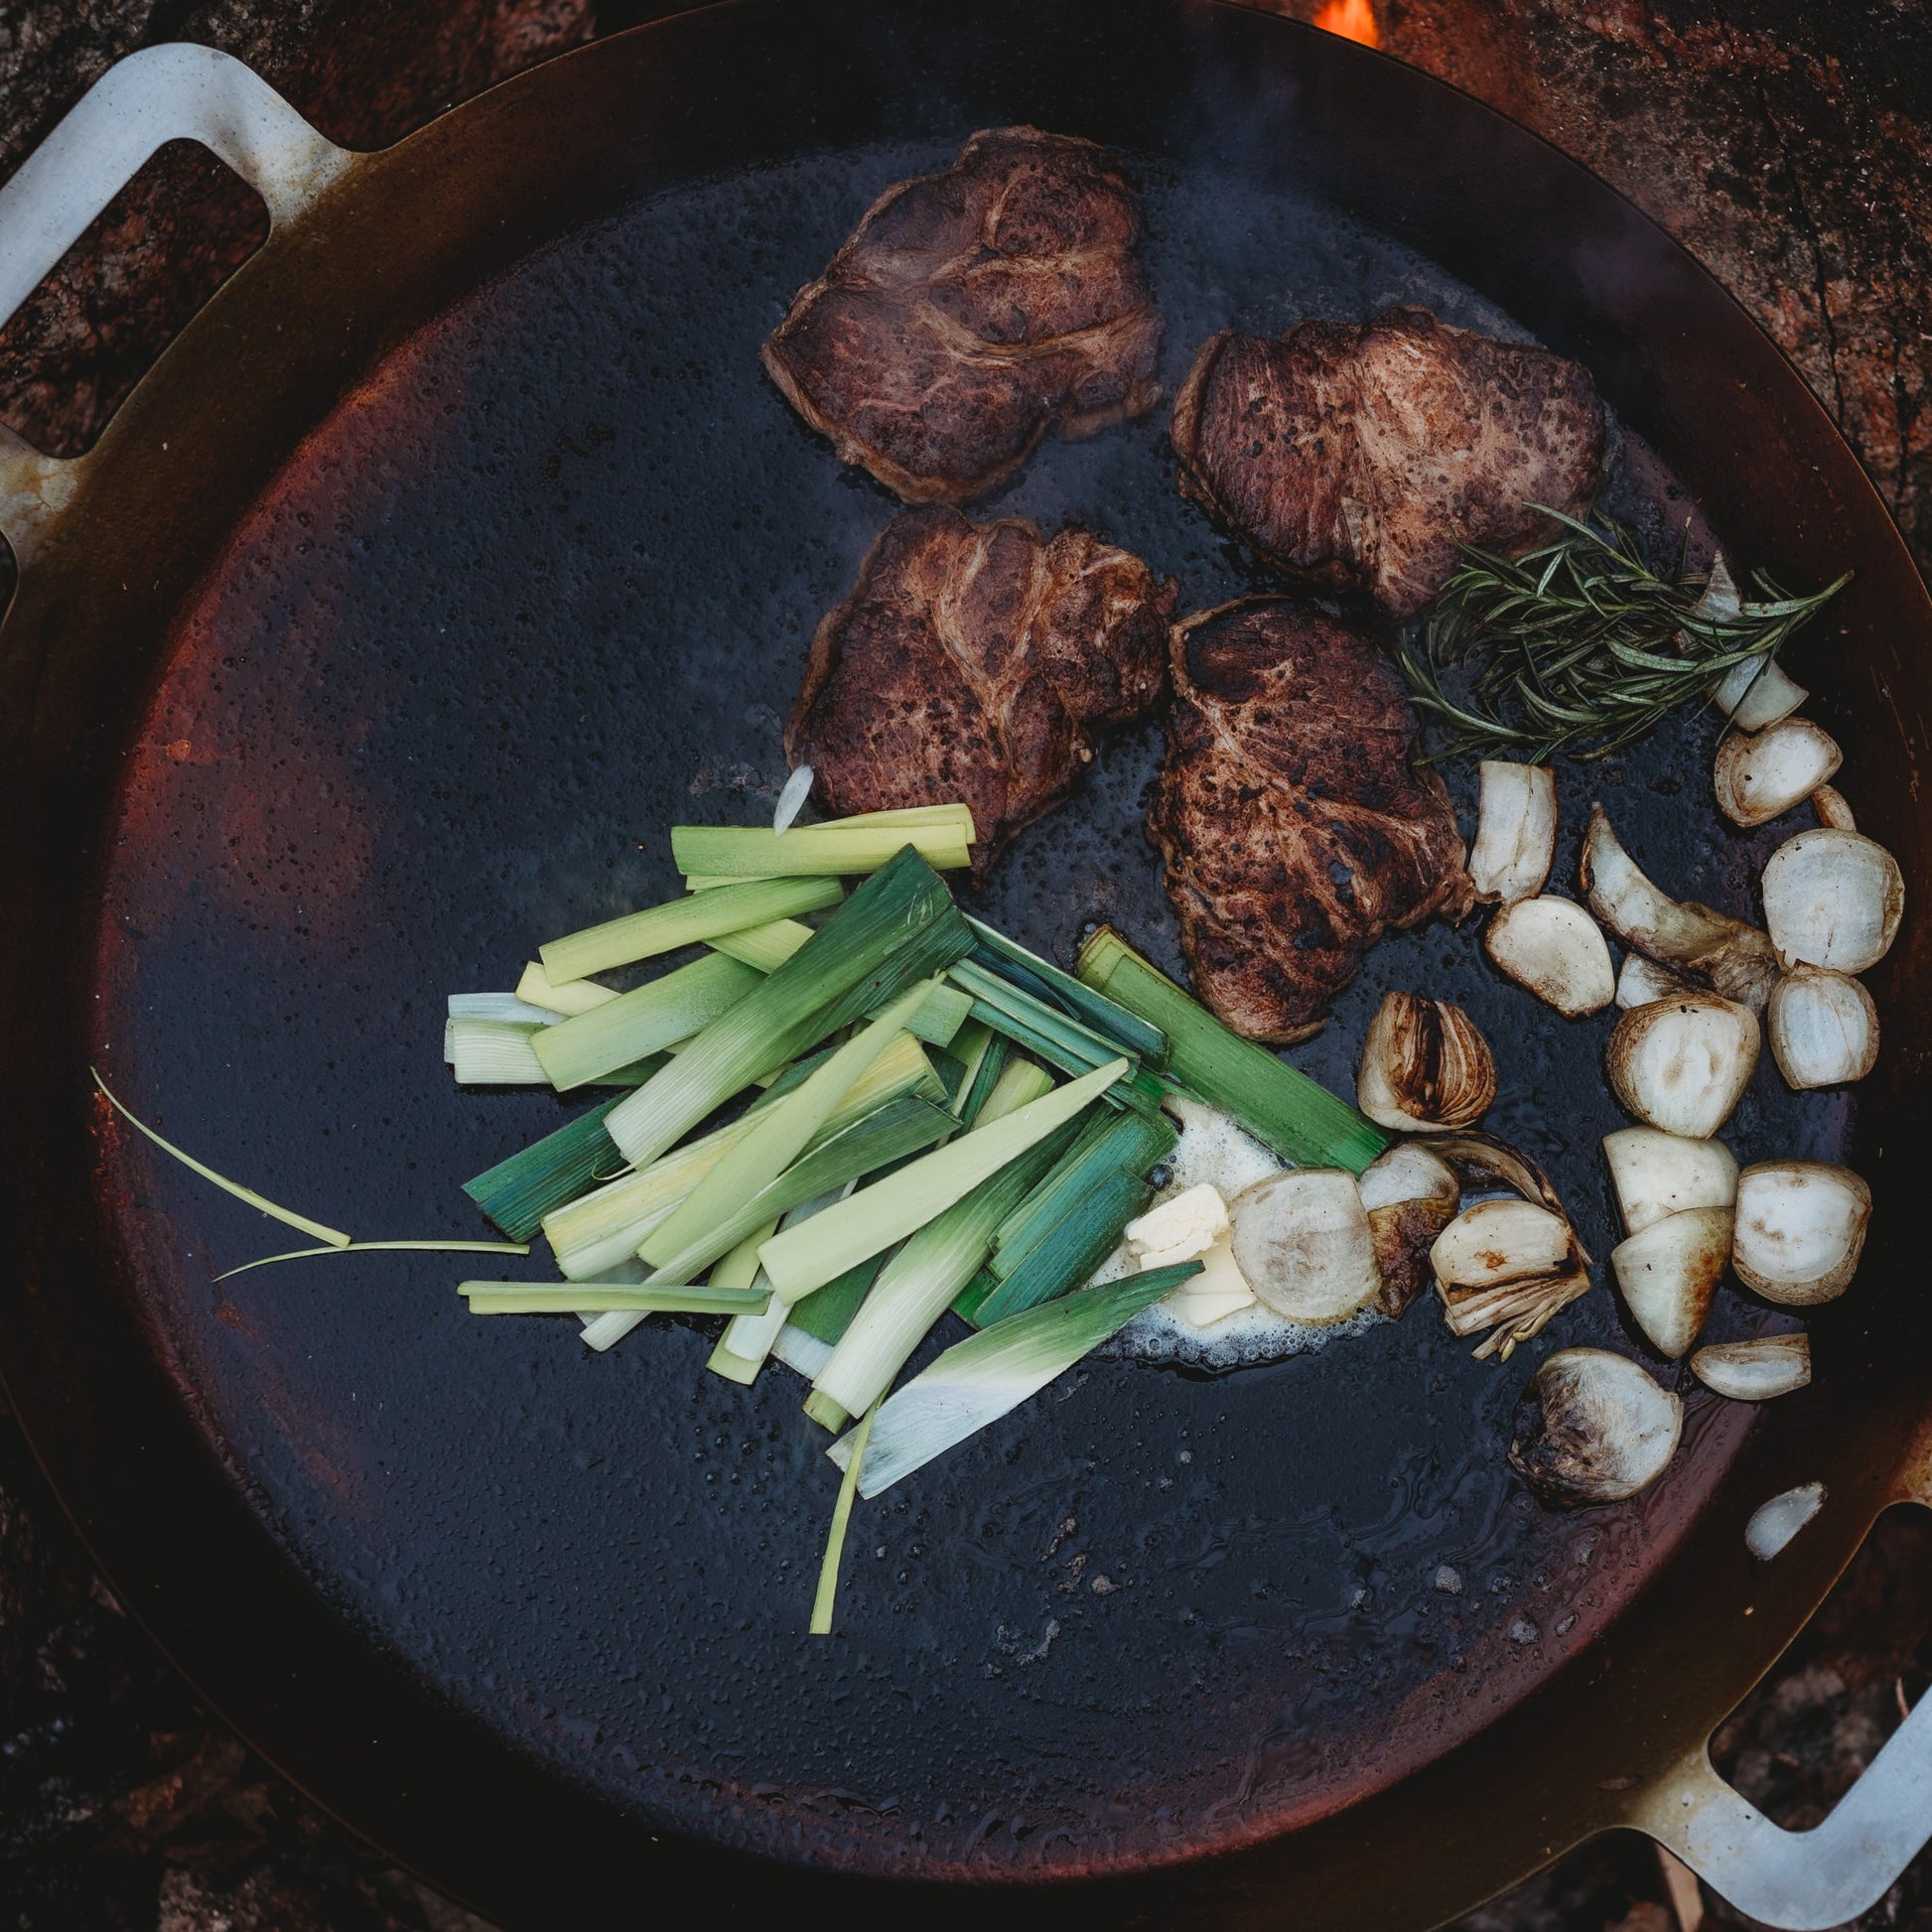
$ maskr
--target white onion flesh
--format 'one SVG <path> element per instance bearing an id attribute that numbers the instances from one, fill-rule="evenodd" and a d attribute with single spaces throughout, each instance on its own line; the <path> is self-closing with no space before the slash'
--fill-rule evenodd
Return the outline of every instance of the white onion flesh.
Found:
<path id="1" fill-rule="evenodd" d="M 1692 983 L 1638 952 L 1627 953 L 1619 969 L 1616 988 L 1615 1003 L 1620 1010 L 1627 1010 L 1692 990 Z"/>
<path id="2" fill-rule="evenodd" d="M 1573 1259 L 1573 1236 L 1565 1218 L 1540 1205 L 1517 1199 L 1496 1199 L 1477 1203 L 1456 1216 L 1435 1240 L 1429 1261 L 1443 1290 L 1490 1288 L 1521 1280 L 1554 1275 L 1567 1270 Z"/>
<path id="3" fill-rule="evenodd" d="M 1277 1313 L 1291 1319 L 1317 1325 L 1347 1319 L 1374 1299 L 1381 1285 L 1367 1213 L 1353 1174 L 1337 1170 L 1303 1169 L 1272 1175 L 1243 1190 L 1230 1204 L 1233 1257 L 1256 1296 Z"/>
<path id="4" fill-rule="evenodd" d="M 1784 720 L 1803 706 L 1810 693 L 1786 674 L 1775 659 L 1750 658 L 1739 663 L 1726 672 L 1712 694 L 1715 702 L 1740 731 L 1760 732 Z"/>
<path id="5" fill-rule="evenodd" d="M 1772 1399 L 1808 1385 L 1811 1379 L 1811 1351 L 1809 1337 L 1801 1332 L 1706 1346 L 1691 1357 L 1691 1369 L 1709 1388 L 1730 1400 L 1757 1401 Z"/>
<path id="6" fill-rule="evenodd" d="M 1843 974 L 1801 965 L 1784 977 L 1773 993 L 1765 1021 L 1773 1057 L 1787 1084 L 1797 1090 L 1821 1088 L 1863 1080 L 1874 1067 L 1878 1046 L 1878 1021 L 1874 1001 L 1860 982 Z"/>
<path id="7" fill-rule="evenodd" d="M 1768 1561 L 1778 1555 L 1821 1510 L 1829 1494 L 1824 1482 L 1815 1481 L 1789 1489 L 1770 1499 L 1755 1511 L 1746 1525 L 1745 1543 L 1752 1556 L 1761 1561 Z"/>
<path id="8" fill-rule="evenodd" d="M 792 769 L 780 791 L 774 807 L 773 824 L 774 835 L 781 835 L 789 829 L 808 798 L 814 784 L 814 769 L 808 763 Z"/>
<path id="9" fill-rule="evenodd" d="M 1671 1215 L 1697 1208 L 1730 1208 L 1735 1203 L 1738 1169 L 1729 1150 L 1717 1140 L 1685 1138 L 1648 1127 L 1630 1127 L 1606 1135 L 1602 1143 L 1618 1207 L 1627 1233 L 1634 1235 Z"/>
<path id="10" fill-rule="evenodd" d="M 1460 1186 L 1451 1169 L 1428 1146 L 1414 1142 L 1401 1142 L 1387 1150 L 1361 1173 L 1358 1185 L 1363 1205 L 1370 1212 L 1412 1200 L 1447 1201 L 1452 1205 L 1459 1201 Z"/>
<path id="11" fill-rule="evenodd" d="M 1519 1406 L 1508 1458 L 1534 1493 L 1546 1503 L 1571 1506 L 1618 1501 L 1636 1494 L 1660 1476 L 1674 1455 L 1681 1434 L 1683 1405 L 1677 1396 L 1661 1387 L 1637 1361 L 1596 1348 L 1573 1348 L 1557 1351 L 1542 1364 Z"/>
<path id="12" fill-rule="evenodd" d="M 1616 1246 L 1609 1258 L 1628 1311 L 1642 1332 L 1661 1353 L 1673 1359 L 1681 1358 L 1697 1341 L 1729 1258 L 1732 1229 L 1732 1209 L 1714 1206 L 1688 1209 L 1657 1220 Z"/>
<path id="13" fill-rule="evenodd" d="M 1731 1263 L 1743 1284 L 1767 1299 L 1788 1306 L 1811 1306 L 1839 1297 L 1855 1276 L 1871 1213 L 1871 1195 L 1864 1181 L 1849 1169 L 1820 1163 L 1794 1161 L 1748 1166 L 1739 1176 Z"/>
<path id="14" fill-rule="evenodd" d="M 1828 828 L 1846 831 L 1857 831 L 1855 814 L 1842 792 L 1832 785 L 1824 783 L 1812 794 L 1811 803 L 1821 825 Z"/>
<path id="15" fill-rule="evenodd" d="M 1812 795 L 1839 770 L 1843 755 L 1835 740 L 1816 723 L 1792 716 L 1756 734 L 1734 733 L 1726 736 L 1718 748 L 1713 780 L 1720 808 L 1737 825 L 1750 828 L 1770 821 Z"/>
<path id="16" fill-rule="evenodd" d="M 1541 894 L 1554 860 L 1559 818 L 1555 773 L 1551 766 L 1485 759 L 1477 766 L 1480 786 L 1477 830 L 1467 866 L 1479 898 L 1509 903 Z"/>
<path id="17" fill-rule="evenodd" d="M 1748 1008 L 1711 993 L 1694 992 L 1635 1008 L 1620 1016 L 1606 1053 L 1611 1085 L 1621 1103 L 1646 1124 L 1691 1140 L 1709 1140 L 1728 1117 L 1747 1084 L 1759 1053 L 1759 1023 Z"/>
<path id="18" fill-rule="evenodd" d="M 1498 909 L 1484 936 L 1485 951 L 1504 973 L 1568 1018 L 1577 1018 L 1602 1010 L 1614 999 L 1615 979 L 1608 950 L 1600 929 L 1582 906 L 1567 898 L 1545 896 L 1524 899 Z"/>
<path id="19" fill-rule="evenodd" d="M 1761 886 L 1767 924 L 1781 962 L 1788 968 L 1803 963 L 1850 974 L 1862 973 L 1882 958 L 1891 945 L 1902 916 L 1904 884 L 1896 862 L 1881 845 L 1858 833 L 1821 828 L 1801 833 L 1781 845 L 1764 867 Z"/>

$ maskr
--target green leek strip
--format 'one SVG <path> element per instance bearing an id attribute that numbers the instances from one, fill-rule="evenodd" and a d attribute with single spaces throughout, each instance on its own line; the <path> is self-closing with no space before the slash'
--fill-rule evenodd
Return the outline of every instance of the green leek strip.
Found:
<path id="1" fill-rule="evenodd" d="M 1012 1044 L 1005 1036 L 979 1021 L 969 1021 L 969 1025 L 984 1028 L 988 1035 L 988 1045 L 973 1069 L 972 1077 L 955 1103 L 954 1110 L 964 1126 L 970 1129 L 975 1125 L 1006 1070 L 1012 1053 Z"/>
<path id="2" fill-rule="evenodd" d="M 1008 1278 L 1037 1243 L 1072 1214 L 1089 1191 L 1115 1171 L 1141 1176 L 1174 1151 L 1178 1136 L 1167 1118 L 1126 1111 L 1092 1118 L 1063 1160 L 997 1230 L 990 1267 L 998 1279 Z"/>
<path id="3" fill-rule="evenodd" d="M 971 1132 L 797 1228 L 782 1232 L 763 1247 L 760 1258 L 777 1294 L 789 1305 L 925 1224 L 1009 1162 L 1083 1110 L 1130 1070 L 1122 1058 Z"/>
<path id="4" fill-rule="evenodd" d="M 620 997 L 617 991 L 592 980 L 567 981 L 561 984 L 552 982 L 540 962 L 527 962 L 517 985 L 516 997 L 533 1006 L 567 1017 L 590 1011 Z"/>
<path id="5" fill-rule="evenodd" d="M 1004 1064 L 988 1095 L 968 1124 L 975 1128 L 989 1125 L 1042 1097 L 1052 1089 L 1052 1079 L 1045 1069 L 1031 1061 L 1014 1057 Z"/>
<path id="6" fill-rule="evenodd" d="M 216 1186 L 268 1216 L 311 1235 L 335 1249 L 351 1246 L 351 1236 L 270 1200 L 258 1192 L 223 1175 L 193 1157 L 141 1121 L 121 1103 L 94 1068 L 89 1068 L 92 1079 L 112 1108 L 137 1131 L 185 1167 Z"/>
<path id="7" fill-rule="evenodd" d="M 809 1623 L 809 1635 L 828 1635 L 832 1630 L 842 1556 L 857 1486 L 874 1418 L 869 1412 L 849 1440 L 848 1462 L 842 1475 Z"/>
<path id="8" fill-rule="evenodd" d="M 1146 1211 L 1154 1189 L 1133 1173 L 1116 1171 L 1099 1180 L 1064 1220 L 1032 1248 L 1014 1272 L 995 1282 L 968 1316 L 976 1327 L 987 1327 L 1003 1318 L 1063 1296 L 1087 1283 L 1120 1243 L 1126 1225 Z"/>
<path id="9" fill-rule="evenodd" d="M 1202 1270 L 1200 1261 L 1189 1261 L 1084 1289 L 1003 1320 L 952 1346 L 895 1393 L 880 1408 L 857 1487 L 869 1499 L 1019 1406 L 1114 1334 L 1139 1311 Z M 850 1436 L 827 1450 L 835 1461 L 850 1469 L 861 1445 Z"/>
<path id="10" fill-rule="evenodd" d="M 772 881 L 801 876 L 851 876 L 879 871 L 900 850 L 911 846 L 936 870 L 962 869 L 970 863 L 966 841 L 955 827 L 883 825 L 852 828 L 836 824 L 796 827 L 779 836 L 764 828 L 674 826 L 670 835 L 674 864 L 687 875 Z M 707 905 L 722 897 L 727 888 L 696 894 L 690 902 Z"/>
<path id="11" fill-rule="evenodd" d="M 744 1385 L 750 1385 L 759 1374 L 784 1321 L 785 1311 L 760 1274 L 757 1250 L 779 1228 L 782 1217 L 765 1222 L 752 1232 L 716 1264 L 708 1280 L 713 1288 L 757 1288 L 764 1297 L 759 1309 L 733 1316 L 706 1363 L 709 1371 Z M 816 1203 L 807 1203 L 804 1208 L 791 1210 L 794 1215 L 809 1212 Z"/>
<path id="12" fill-rule="evenodd" d="M 788 876 L 669 901 L 545 943 L 539 949 L 542 966 L 553 983 L 575 980 L 743 929 L 838 903 L 844 894 L 836 879 Z"/>
<path id="13" fill-rule="evenodd" d="M 913 1351 L 987 1258 L 995 1229 L 1053 1164 L 1076 1130 L 1069 1123 L 1014 1160 L 912 1235 L 887 1264 L 860 1310 L 840 1334 L 824 1336 L 837 1342 L 804 1405 L 807 1415 L 834 1433 L 879 1401 Z M 798 1303 L 791 1318 L 810 1329 L 820 1305 L 848 1276 Z"/>
<path id="14" fill-rule="evenodd" d="M 969 1017 L 950 1043 L 949 1052 L 958 1070 L 956 1080 L 948 1080 L 948 1102 L 956 1113 L 963 1113 L 979 1070 L 998 1035 L 983 1024 Z"/>
<path id="15" fill-rule="evenodd" d="M 462 1240 L 423 1239 L 419 1240 L 351 1241 L 344 1245 L 334 1244 L 266 1256 L 225 1271 L 214 1278 L 223 1281 L 264 1266 L 308 1258 L 378 1251 L 492 1253 L 526 1257 L 530 1251 L 527 1243 Z"/>
<path id="16" fill-rule="evenodd" d="M 682 1052 L 608 1117 L 607 1130 L 631 1164 L 643 1168 L 758 1076 L 780 1066 L 916 979 L 927 978 L 970 950 L 971 936 L 940 879 L 908 849 L 879 871 L 833 911 L 808 942 L 741 1001 L 692 1039 Z"/>
<path id="17" fill-rule="evenodd" d="M 980 962 L 997 972 L 1008 966 L 1041 983 L 1089 1027 L 1118 1045 L 1121 1049 L 1159 1066 L 1166 1058 L 1169 1040 L 1163 1030 L 1022 946 L 968 913 L 966 918 L 987 958 Z"/>
<path id="18" fill-rule="evenodd" d="M 544 1217 L 583 1194 L 601 1178 L 611 1178 L 623 1168 L 622 1158 L 603 1127 L 604 1118 L 618 1102 L 613 1097 L 462 1185 L 481 1211 L 513 1241 L 526 1241 L 539 1230 Z"/>
<path id="19" fill-rule="evenodd" d="M 933 988 L 929 981 L 910 990 L 832 1054 L 798 1088 L 759 1112 L 753 1132 L 735 1146 L 668 1218 L 644 1237 L 637 1252 L 654 1268 L 671 1261 L 791 1166 L 822 1129 L 849 1091 L 894 1036 L 902 1032 Z"/>
<path id="20" fill-rule="evenodd" d="M 718 935 L 705 942 L 714 950 L 767 975 L 794 953 L 811 937 L 812 928 L 795 919 L 784 918 L 732 933 Z"/>
<path id="21" fill-rule="evenodd" d="M 1066 1072 L 1079 1075 L 1120 1055 L 1120 1048 L 991 973 L 966 961 L 948 972 L 955 984 L 972 995 L 972 1015 L 1032 1053 Z"/>
<path id="22" fill-rule="evenodd" d="M 1389 1145 L 1390 1136 L 1348 1105 L 1263 1047 L 1234 1034 L 1105 926 L 1082 947 L 1079 979 L 1168 1033 L 1171 1047 L 1164 1072 L 1176 1086 L 1224 1112 L 1286 1160 L 1300 1165 L 1342 1168 L 1358 1174 Z"/>
<path id="23" fill-rule="evenodd" d="M 693 1036 L 762 981 L 759 969 L 714 952 L 586 1013 L 537 1030 L 530 1044 L 547 1077 L 559 1091 L 567 1091 Z"/>
<path id="24" fill-rule="evenodd" d="M 787 1324 L 830 1346 L 836 1344 L 848 1330 L 887 1262 L 884 1253 L 862 1262 L 789 1310 Z"/>
<path id="25" fill-rule="evenodd" d="M 737 1313 L 761 1307 L 769 1296 L 754 1290 L 688 1286 L 655 1288 L 626 1284 L 465 1282 L 458 1291 L 468 1300 L 469 1311 L 476 1314 L 524 1314 L 627 1312 L 640 1316 L 652 1312 Z"/>
<path id="26" fill-rule="evenodd" d="M 728 1218 L 657 1269 L 646 1279 L 649 1286 L 670 1286 L 690 1281 L 764 1221 L 804 1201 L 933 1145 L 957 1126 L 950 1115 L 927 1102 L 905 1095 L 820 1143 L 781 1176 L 736 1207 Z M 634 1324 L 625 1315 L 603 1316 L 584 1331 L 583 1340 L 595 1349 L 608 1348 Z M 793 1235 L 808 1232 L 812 1222 L 788 1230 Z M 786 1240 L 787 1230 L 772 1238 Z"/>
<path id="27" fill-rule="evenodd" d="M 943 1048 L 949 1045 L 970 1017 L 972 1001 L 955 986 L 940 981 L 931 983 L 931 992 L 906 1025 L 913 1035 L 931 1046 Z"/>

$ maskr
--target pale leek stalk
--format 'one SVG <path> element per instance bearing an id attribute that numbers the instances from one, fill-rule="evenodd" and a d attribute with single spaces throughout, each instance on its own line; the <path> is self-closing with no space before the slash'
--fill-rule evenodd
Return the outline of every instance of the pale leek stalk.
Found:
<path id="1" fill-rule="evenodd" d="M 1071 1119 L 1130 1071 L 1129 1061 L 1118 1059 L 931 1153 L 797 1229 L 782 1232 L 766 1244 L 759 1257 L 780 1298 L 792 1303 L 924 1225 L 1009 1162 Z"/>
<path id="2" fill-rule="evenodd" d="M 526 963 L 516 989 L 517 997 L 531 1005 L 557 1015 L 567 1017 L 590 1011 L 619 997 L 615 990 L 592 980 L 578 980 L 553 983 L 539 961 Z"/>
<path id="3" fill-rule="evenodd" d="M 504 1022 L 542 1028 L 555 1024 L 558 1016 L 545 1008 L 526 1002 L 518 994 L 502 993 L 449 994 L 447 1002 L 447 1017 L 451 1020 L 481 1020 Z"/>
<path id="4" fill-rule="evenodd" d="M 989 1125 L 1037 1100 L 1052 1089 L 1051 1074 L 1035 1062 L 1020 1057 L 1003 1061 L 998 1075 L 984 1099 L 967 1120 L 972 1128 Z"/>
<path id="5" fill-rule="evenodd" d="M 776 836 L 767 828 L 676 826 L 671 829 L 672 854 L 678 869 L 687 875 L 772 881 L 801 876 L 848 876 L 878 872 L 900 850 L 911 846 L 936 870 L 962 869 L 970 863 L 966 841 L 954 826 L 858 825 L 836 823 L 798 827 Z M 696 903 L 711 903 L 729 888 L 694 894 Z"/>
<path id="6" fill-rule="evenodd" d="M 989 1326 L 945 1351 L 881 1405 L 856 1486 L 869 1499 L 1019 1406 L 1114 1334 L 1138 1312 L 1201 1270 L 1200 1261 L 1188 1261 L 1078 1291 Z M 858 1459 L 856 1433 L 834 1445 L 827 1453 L 844 1467 Z"/>
<path id="7" fill-rule="evenodd" d="M 785 918 L 747 928 L 738 932 L 718 935 L 705 942 L 715 951 L 768 974 L 803 946 L 811 936 L 812 928 L 795 919 Z"/>
<path id="8" fill-rule="evenodd" d="M 724 934 L 838 903 L 844 893 L 835 878 L 799 878 L 795 867 L 787 877 L 752 883 L 666 902 L 545 943 L 538 949 L 545 972 L 553 983 L 573 980 L 662 954 Z"/>
<path id="9" fill-rule="evenodd" d="M 817 1635 L 830 1634 L 833 1624 L 842 1555 L 852 1510 L 854 1490 L 859 1480 L 874 1417 L 869 1412 L 851 1438 L 847 1463 L 841 1479 L 807 1633 Z"/>
<path id="10" fill-rule="evenodd" d="M 724 1378 L 748 1385 L 753 1382 L 775 1347 L 786 1320 L 786 1309 L 769 1290 L 769 1283 L 758 1264 L 758 1249 L 780 1227 L 808 1218 L 851 1191 L 848 1183 L 789 1210 L 779 1219 L 754 1231 L 716 1265 L 709 1279 L 714 1286 L 749 1285 L 764 1291 L 766 1299 L 760 1311 L 733 1317 L 706 1365 Z"/>
<path id="11" fill-rule="evenodd" d="M 759 969 L 714 952 L 583 1014 L 549 1024 L 531 1036 L 530 1046 L 548 1078 L 559 1091 L 567 1091 L 693 1036 L 762 981 Z"/>
<path id="12" fill-rule="evenodd" d="M 459 1292 L 466 1298 L 471 1314 L 522 1314 L 629 1312 L 640 1316 L 655 1312 L 735 1313 L 760 1307 L 768 1297 L 754 1290 L 688 1286 L 666 1288 L 617 1283 L 520 1283 L 480 1281 L 461 1283 Z"/>
<path id="13" fill-rule="evenodd" d="M 539 1029 L 527 1023 L 466 1018 L 447 1021 L 445 1029 L 445 1057 L 460 1085 L 549 1085 L 549 1077 L 530 1042 Z"/>

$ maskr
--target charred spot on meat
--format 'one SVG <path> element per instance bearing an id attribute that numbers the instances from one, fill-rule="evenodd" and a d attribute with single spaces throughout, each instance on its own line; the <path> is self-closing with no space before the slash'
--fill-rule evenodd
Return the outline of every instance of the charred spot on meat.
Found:
<path id="1" fill-rule="evenodd" d="M 1183 493 L 1199 501 L 1270 561 L 1334 588 L 1364 588 L 1392 616 L 1406 620 L 1432 601 L 1454 570 L 1459 542 L 1516 554 L 1548 538 L 1554 526 L 1532 503 L 1581 514 L 1596 488 L 1603 461 L 1605 417 L 1587 369 L 1546 349 L 1446 326 L 1427 310 L 1401 307 L 1361 325 L 1306 321 L 1276 341 L 1224 331 L 1202 346 L 1174 404 L 1172 432 Z"/>
<path id="2" fill-rule="evenodd" d="M 1064 798 L 1094 755 L 1096 730 L 1141 716 L 1158 702 L 1166 685 L 1166 640 L 1176 591 L 1139 559 L 1072 526 L 1047 539 L 1021 518 L 977 524 L 956 510 L 936 506 L 901 514 L 876 540 L 850 597 L 826 616 L 815 634 L 804 684 L 785 730 L 787 758 L 814 766 L 818 795 L 831 810 L 847 813 L 965 800 L 979 829 L 973 869 L 977 884 L 1013 835 Z"/>
<path id="3" fill-rule="evenodd" d="M 1445 787 L 1433 771 L 1411 767 L 1419 729 L 1397 670 L 1368 635 L 1317 608 L 1287 598 L 1255 598 L 1188 618 L 1171 631 L 1172 704 L 1168 752 L 1148 826 L 1163 855 L 1195 991 L 1227 1024 L 1248 1037 L 1281 1044 L 1305 1038 L 1323 1025 L 1328 1004 L 1382 934 L 1439 913 L 1459 918 L 1473 900 L 1462 843 Z"/>
<path id="4" fill-rule="evenodd" d="M 1082 140 L 1017 127 L 975 133 L 945 172 L 897 184 L 877 201 L 818 280 L 803 288 L 762 352 L 765 366 L 801 418 L 832 441 L 842 460 L 863 467 L 908 502 L 963 502 L 992 488 L 1018 469 L 1049 426 L 1067 437 L 1084 436 L 1151 408 L 1161 393 L 1153 375 L 1161 326 L 1136 251 L 1140 230 L 1139 200 L 1108 151 Z"/>

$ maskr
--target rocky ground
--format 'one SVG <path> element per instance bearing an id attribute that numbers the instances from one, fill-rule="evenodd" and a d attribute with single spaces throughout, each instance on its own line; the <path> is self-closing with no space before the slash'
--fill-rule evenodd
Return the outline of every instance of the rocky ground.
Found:
<path id="1" fill-rule="evenodd" d="M 1493 102 L 1595 168 L 1697 252 L 1786 349 L 1859 451 L 1924 564 L 1932 562 L 1932 0 L 1376 0 L 1384 47 Z M 4 1412 L 0 1412 L 0 1932 L 488 1932 L 374 1857 L 288 1789 L 202 1711 L 95 1581 Z M 338 141 L 381 145 L 495 78 L 590 36 L 673 9 L 653 0 L 21 0 L 0 7 L 0 178 L 115 57 L 160 39 L 206 39 L 247 58 Z M 213 162 L 182 146 L 160 154 L 24 313 L 0 334 L 0 418 L 50 452 L 81 450 L 173 331 L 260 238 L 259 211 Z M 1901 1512 L 1885 1520 L 1811 1629 L 1714 1743 L 1719 1766 L 1776 1822 L 1798 1828 L 1825 1816 L 1928 1683 L 1932 1522 Z M 1681 1890 L 1676 1906 L 1649 1846 L 1623 1838 L 1588 1848 L 1466 1921 L 1481 1932 L 1669 1932 L 1700 1909 Z M 1932 1861 L 1922 1860 L 1864 1924 L 1932 1928 Z M 1321 0 L 1275 0 L 1282 10 L 1312 18 Z"/>

